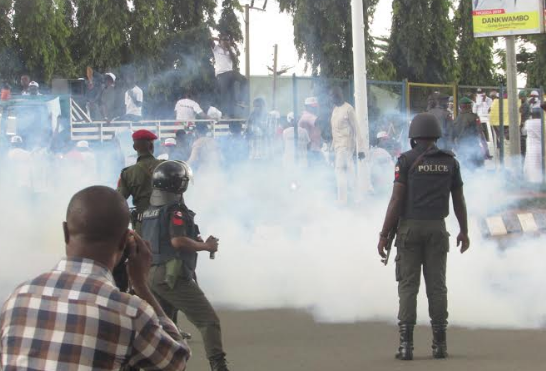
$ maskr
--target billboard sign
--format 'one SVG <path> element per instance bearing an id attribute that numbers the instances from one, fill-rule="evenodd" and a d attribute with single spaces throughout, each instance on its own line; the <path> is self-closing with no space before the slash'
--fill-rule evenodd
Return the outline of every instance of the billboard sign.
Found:
<path id="1" fill-rule="evenodd" d="M 473 7 L 473 15 L 474 37 L 504 36 L 519 35 L 536 34 L 544 32 L 544 0 L 471 0 Z"/>

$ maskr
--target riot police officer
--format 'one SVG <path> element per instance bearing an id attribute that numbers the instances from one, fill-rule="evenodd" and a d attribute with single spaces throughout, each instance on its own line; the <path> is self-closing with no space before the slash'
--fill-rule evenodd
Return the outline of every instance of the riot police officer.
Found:
<path id="1" fill-rule="evenodd" d="M 150 206 L 142 215 L 142 237 L 151 243 L 152 251 L 152 267 L 150 271 L 149 284 L 152 290 L 164 307 L 167 314 L 171 314 L 175 310 L 181 310 L 201 333 L 207 357 L 210 362 L 212 371 L 227 371 L 225 356 L 222 343 L 220 320 L 195 279 L 195 274 L 198 252 L 207 251 L 213 254 L 218 250 L 218 239 L 211 236 L 204 242 L 201 238 L 199 229 L 194 220 L 195 214 L 185 204 L 183 194 L 187 189 L 192 177 L 191 169 L 186 163 L 178 161 L 167 161 L 158 165 L 152 174 L 152 194 L 150 200 Z"/>
<path id="2" fill-rule="evenodd" d="M 449 214 L 449 198 L 451 193 L 455 213 L 461 230 L 457 238 L 457 246 L 461 245 L 461 253 L 465 252 L 469 247 L 466 207 L 459 164 L 451 152 L 438 149 L 436 143 L 442 134 L 438 121 L 432 114 L 424 113 L 416 116 L 412 121 L 409 132 L 412 149 L 402 154 L 396 165 L 393 192 L 378 243 L 378 252 L 384 258 L 387 237 L 393 229 L 398 228 L 395 244 L 397 248 L 396 265 L 396 279 L 398 283 L 400 344 L 396 358 L 410 361 L 413 357 L 413 329 L 416 322 L 416 307 L 422 266 L 425 282 L 433 334 L 432 350 L 434 358 L 445 358 L 447 354 L 446 333 L 448 313 L 447 308 L 446 263 L 449 246 L 449 234 L 446 230 L 444 219 Z"/>

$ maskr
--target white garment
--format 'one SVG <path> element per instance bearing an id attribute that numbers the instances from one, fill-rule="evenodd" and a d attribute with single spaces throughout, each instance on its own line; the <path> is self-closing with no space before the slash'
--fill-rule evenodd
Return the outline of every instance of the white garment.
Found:
<path id="1" fill-rule="evenodd" d="M 219 169 L 221 164 L 221 154 L 214 138 L 208 137 L 200 137 L 193 143 L 191 155 L 187 163 L 193 168 L 199 168 L 200 171 L 215 171 Z"/>
<path id="2" fill-rule="evenodd" d="M 370 154 L 371 176 L 373 187 L 376 191 L 381 192 L 387 191 L 392 188 L 391 186 L 394 180 L 394 173 L 388 170 L 395 168 L 392 156 L 384 149 L 378 147 L 370 149 Z"/>
<path id="3" fill-rule="evenodd" d="M 228 72 L 233 70 L 233 62 L 231 57 L 229 51 L 225 49 L 218 45 L 213 48 L 214 60 L 215 58 L 215 70 L 216 76 L 223 73 Z"/>
<path id="4" fill-rule="evenodd" d="M 142 106 L 137 106 L 129 95 L 129 91 L 132 91 L 135 99 L 142 104 L 143 100 L 143 92 L 137 85 L 131 89 L 125 92 L 125 98 L 126 114 L 138 116 L 142 116 Z"/>
<path id="5" fill-rule="evenodd" d="M 339 205 L 347 205 L 348 201 L 348 195 L 350 189 L 355 195 L 354 200 L 358 199 L 356 192 L 357 192 L 356 185 L 356 173 L 353 155 L 354 152 L 344 147 L 335 148 L 335 171 L 337 187 L 337 200 Z"/>
<path id="6" fill-rule="evenodd" d="M 527 181 L 535 183 L 540 183 L 542 180 L 542 171 L 541 166 L 542 162 L 541 149 L 541 119 L 531 119 L 526 121 L 525 125 L 527 130 L 527 136 L 526 143 L 527 147 L 524 165 L 524 176 Z"/>
<path id="7" fill-rule="evenodd" d="M 359 125 L 354 108 L 349 103 L 345 103 L 341 106 L 335 106 L 332 113 L 331 122 L 333 141 L 333 148 L 336 150 L 340 148 L 345 148 L 351 153 L 355 152 L 358 148 L 360 152 L 364 147 L 364 141 L 360 126 Z"/>
<path id="8" fill-rule="evenodd" d="M 13 180 L 18 187 L 27 188 L 31 188 L 31 170 L 32 160 L 31 153 L 21 148 L 13 148 L 8 151 L 9 167 L 12 171 L 14 178 Z"/>
<path id="9" fill-rule="evenodd" d="M 536 101 L 532 103 L 530 100 L 529 103 L 531 110 L 535 109 L 536 108 L 540 109 L 541 107 L 542 102 L 538 99 L 536 99 Z"/>
<path id="10" fill-rule="evenodd" d="M 473 112 L 478 115 L 481 119 L 488 116 L 489 115 L 489 111 L 491 107 L 493 102 L 491 98 L 488 97 L 484 94 L 477 94 L 476 97 L 476 101 L 474 105 L 473 106 Z"/>
<path id="11" fill-rule="evenodd" d="M 210 106 L 207 112 L 207 114 L 210 118 L 215 120 L 218 121 L 222 118 L 222 112 L 218 109 L 216 107 Z"/>
<path id="12" fill-rule="evenodd" d="M 197 116 L 203 113 L 203 111 L 197 102 L 190 99 L 180 99 L 176 104 L 175 108 L 176 116 L 176 120 L 181 121 L 188 121 L 195 120 Z"/>
<path id="13" fill-rule="evenodd" d="M 295 160 L 295 153 L 294 149 L 295 145 L 294 140 L 294 128 L 292 127 L 284 129 L 283 134 L 284 149 L 283 160 L 283 164 L 285 168 L 289 168 L 296 165 Z M 308 132 L 304 128 L 298 127 L 298 135 L 297 154 L 298 158 L 297 167 L 305 168 L 308 164 L 307 157 L 308 146 L 311 141 L 309 137 Z"/>

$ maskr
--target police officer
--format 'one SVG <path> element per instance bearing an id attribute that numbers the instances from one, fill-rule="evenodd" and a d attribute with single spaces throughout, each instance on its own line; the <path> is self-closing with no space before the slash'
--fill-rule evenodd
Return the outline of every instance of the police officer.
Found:
<path id="1" fill-rule="evenodd" d="M 133 133 L 132 138 L 134 143 L 133 146 L 138 156 L 136 164 L 123 169 L 119 178 L 117 190 L 127 199 L 132 196 L 134 205 L 136 209 L 132 216 L 133 226 L 136 232 L 140 233 L 140 224 L 139 217 L 149 206 L 149 202 L 152 191 L 152 174 L 157 165 L 163 161 L 154 158 L 154 141 L 158 138 L 155 134 L 147 130 L 139 130 Z"/>
<path id="2" fill-rule="evenodd" d="M 451 140 L 453 125 L 453 121 L 452 114 L 448 110 L 449 96 L 438 93 L 433 95 L 433 100 L 429 103 L 429 107 L 428 112 L 434 115 L 439 121 L 442 132 L 442 137 L 438 141 L 438 148 L 445 150 L 452 150 L 452 145 Z"/>
<path id="3" fill-rule="evenodd" d="M 192 176 L 190 168 L 186 163 L 178 161 L 167 161 L 160 164 L 153 172 L 152 181 L 153 189 L 149 208 L 144 212 L 142 222 L 142 237 L 151 242 L 152 252 L 152 265 L 149 278 L 149 285 L 164 307 L 167 314 L 175 310 L 181 310 L 201 333 L 207 357 L 209 359 L 212 371 L 228 371 L 222 343 L 220 321 L 213 308 L 195 281 L 195 274 L 198 252 L 207 251 L 213 254 L 218 250 L 218 240 L 211 235 L 205 242 L 201 239 L 198 226 L 194 222 L 195 213 L 188 209 L 184 201 L 183 194 L 187 189 Z"/>
<path id="4" fill-rule="evenodd" d="M 140 234 L 140 228 L 141 224 L 140 219 L 142 214 L 149 206 L 149 201 L 152 191 L 151 181 L 153 170 L 162 161 L 156 159 L 153 154 L 154 150 L 154 140 L 158 139 L 155 134 L 147 130 L 139 130 L 133 133 L 132 138 L 134 143 L 133 146 L 138 155 L 137 163 L 122 170 L 118 183 L 117 189 L 126 200 L 132 196 L 135 209 L 131 214 L 133 229 Z M 129 288 L 128 278 L 127 278 L 124 259 L 114 270 L 113 274 L 117 287 L 122 291 L 126 292 Z"/>
<path id="5" fill-rule="evenodd" d="M 438 120 L 432 114 L 424 113 L 416 116 L 411 123 L 409 135 L 413 149 L 401 155 L 395 169 L 395 180 L 393 192 L 378 243 L 378 252 L 384 259 L 388 233 L 398 227 L 395 244 L 397 248 L 396 265 L 396 279 L 398 283 L 400 344 L 396 358 L 410 361 L 413 357 L 413 329 L 416 322 L 416 307 L 422 266 L 425 282 L 433 334 L 432 353 L 435 358 L 443 358 L 447 357 L 446 331 L 448 314 L 447 307 L 446 269 L 447 253 L 449 249 L 449 234 L 446 230 L 444 219 L 449 214 L 449 198 L 451 193 L 455 213 L 461 230 L 457 238 L 457 246 L 461 245 L 461 254 L 469 248 L 466 208 L 463 191 L 463 184 L 458 163 L 451 152 L 438 149 L 436 142 L 442 135 Z"/>
<path id="6" fill-rule="evenodd" d="M 453 124 L 453 136 L 454 148 L 463 165 L 468 166 L 472 169 L 483 166 L 486 158 L 490 158 L 487 143 L 481 122 L 478 116 L 472 112 L 473 101 L 469 98 L 465 97 L 460 100 L 460 112 Z"/>

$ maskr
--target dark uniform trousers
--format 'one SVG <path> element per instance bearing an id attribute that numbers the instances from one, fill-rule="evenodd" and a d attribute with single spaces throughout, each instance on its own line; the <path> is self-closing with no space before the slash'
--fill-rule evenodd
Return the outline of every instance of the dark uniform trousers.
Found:
<path id="1" fill-rule="evenodd" d="M 397 248 L 396 265 L 396 278 L 398 282 L 399 302 L 399 311 L 398 318 L 400 324 L 407 324 L 414 325 L 416 321 L 417 296 L 419 291 L 422 265 L 429 306 L 429 313 L 432 324 L 445 325 L 448 317 L 447 304 L 446 269 L 447 254 L 449 250 L 449 234 L 446 229 L 444 220 L 422 220 L 402 219 L 399 225 L 396 243 Z"/>
<path id="2" fill-rule="evenodd" d="M 179 277 L 176 281 L 172 289 L 166 282 L 166 269 L 165 265 L 156 265 L 151 267 L 149 275 L 149 285 L 168 316 L 173 319 L 174 312 L 178 310 L 182 311 L 190 322 L 199 330 L 202 336 L 207 358 L 212 358 L 225 355 L 223 349 L 221 333 L 220 321 L 215 311 L 203 292 L 194 280 L 183 277 Z"/>

